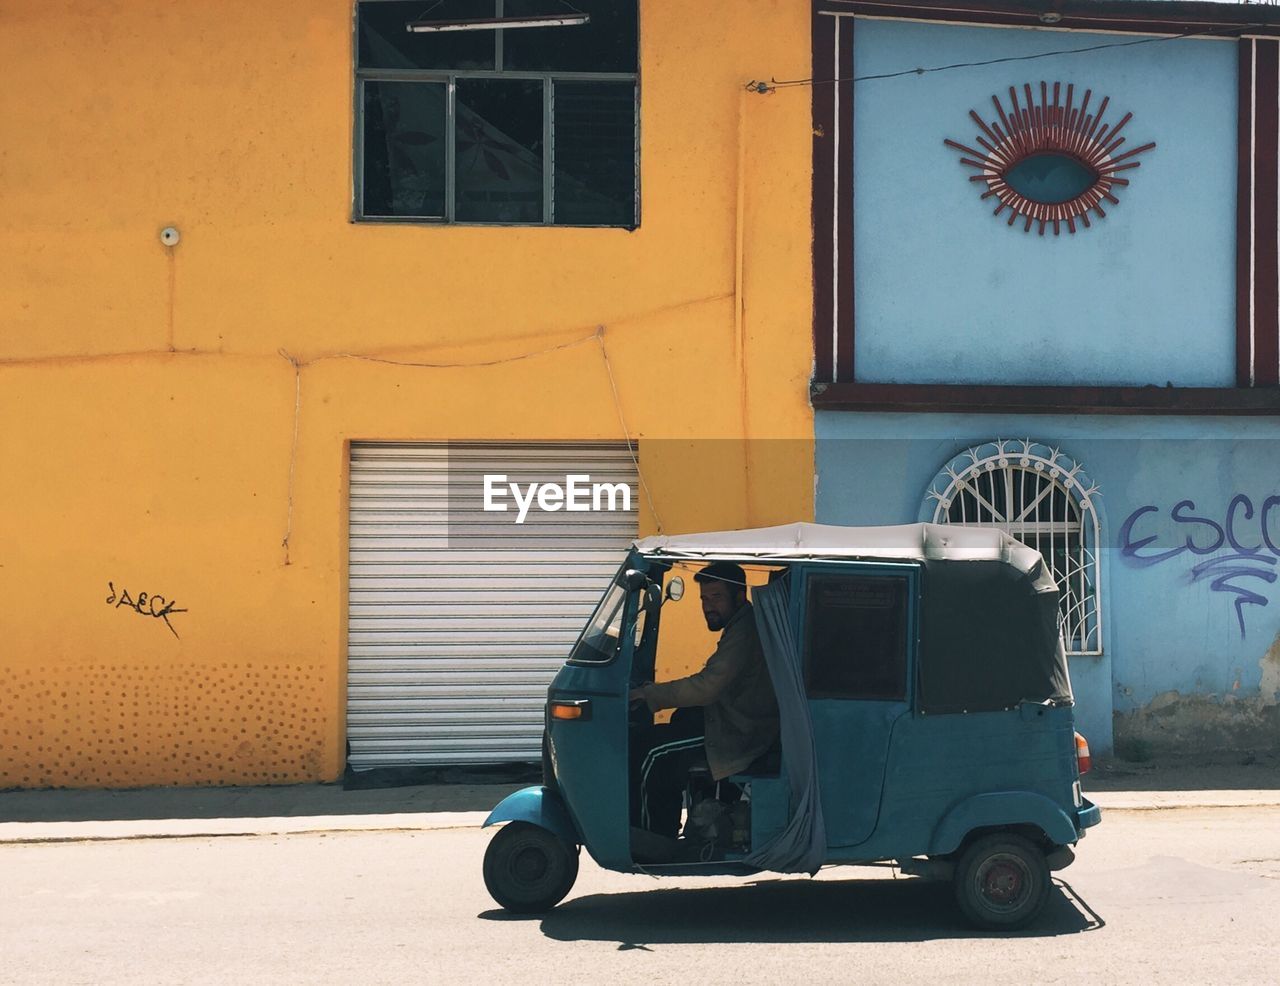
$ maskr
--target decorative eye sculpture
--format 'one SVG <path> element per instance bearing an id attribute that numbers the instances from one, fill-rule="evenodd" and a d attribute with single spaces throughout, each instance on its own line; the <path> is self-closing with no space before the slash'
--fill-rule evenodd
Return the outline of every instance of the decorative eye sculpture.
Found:
<path id="1" fill-rule="evenodd" d="M 1104 202 L 1119 204 L 1116 193 L 1130 182 L 1119 173 L 1141 166 L 1135 157 L 1156 147 L 1153 142 L 1117 154 L 1127 138 L 1119 135 L 1133 117 L 1128 112 L 1114 125 L 1102 122 L 1110 101 L 1104 96 L 1094 113 L 1089 113 L 1093 92 L 1087 89 L 1079 106 L 1075 105 L 1074 85 L 1067 84 L 1063 103 L 1061 82 L 1053 82 L 1051 99 L 1047 82 L 1041 82 L 1038 105 L 1030 84 L 1023 85 L 1025 101 L 1020 105 L 1016 87 L 1010 87 L 1008 112 L 995 94 L 991 97 L 998 119 L 987 123 L 973 110 L 968 114 L 981 131 L 976 138 L 980 151 L 948 139 L 944 144 L 962 153 L 960 163 L 979 172 L 968 180 L 987 184 L 982 199 L 997 198 L 996 216 L 1009 209 L 1008 226 L 1023 218 L 1025 233 L 1037 222 L 1042 236 L 1050 223 L 1056 236 L 1063 222 L 1074 235 L 1077 221 L 1090 228 L 1089 212 L 1105 218 Z"/>

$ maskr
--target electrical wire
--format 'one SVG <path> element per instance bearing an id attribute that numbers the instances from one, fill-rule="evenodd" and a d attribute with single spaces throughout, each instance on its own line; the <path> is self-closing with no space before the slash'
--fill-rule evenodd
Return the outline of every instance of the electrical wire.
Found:
<path id="1" fill-rule="evenodd" d="M 1103 50 L 1129 47 L 1194 38 L 1208 38 L 1238 35 L 1257 25 L 1234 25 L 1229 28 L 1207 31 L 1198 30 L 1165 37 L 1147 37 L 1128 41 L 1107 43 L 1068 49 L 928 67 L 920 67 L 892 72 L 845 78 L 781 80 L 772 79 L 768 81 L 752 80 L 745 85 L 746 91 L 767 95 L 781 89 L 843 83 L 852 85 L 863 82 L 884 80 L 1002 64 L 1089 53 Z"/>
<path id="2" fill-rule="evenodd" d="M 531 359 L 583 345 L 596 339 L 600 333 L 600 329 L 571 341 L 507 357 L 477 361 L 464 362 L 431 362 L 402 360 L 345 352 L 319 356 L 305 362 L 304 365 L 335 359 L 343 359 L 385 364 L 394 366 L 435 369 L 476 368 L 497 366 Z"/>
<path id="3" fill-rule="evenodd" d="M 283 565 L 290 566 L 290 543 L 292 532 L 292 522 L 294 502 L 296 467 L 301 409 L 301 362 L 281 347 L 277 353 L 288 361 L 294 370 L 295 382 L 295 401 L 287 490 L 287 513 L 285 534 L 281 543 L 284 553 Z"/>
<path id="4" fill-rule="evenodd" d="M 604 325 L 599 325 L 595 337 L 598 341 L 620 426 L 626 441 L 627 447 L 655 523 L 657 534 L 664 534 L 663 526 L 643 471 L 640 466 L 633 441 L 625 421 L 622 405 L 605 342 Z"/>
<path id="5" fill-rule="evenodd" d="M 324 361 L 338 359 L 366 361 L 402 367 L 440 369 L 491 367 L 528 360 L 576 347 L 595 340 L 598 344 L 619 424 L 658 534 L 664 533 L 663 524 L 636 451 L 636 444 L 626 424 L 620 395 L 605 341 L 605 325 L 598 325 L 591 334 L 560 344 L 501 358 L 478 361 L 442 363 L 396 360 L 350 353 L 338 353 L 302 360 L 280 347 L 278 354 L 289 363 L 294 373 L 295 401 L 288 473 L 286 526 L 281 545 L 284 551 L 284 566 L 291 565 L 291 542 L 298 446 L 302 407 L 302 369 Z"/>

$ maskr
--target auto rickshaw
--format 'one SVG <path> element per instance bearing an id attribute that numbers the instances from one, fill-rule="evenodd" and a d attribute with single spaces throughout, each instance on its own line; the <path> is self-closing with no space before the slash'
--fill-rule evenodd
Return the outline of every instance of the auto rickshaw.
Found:
<path id="1" fill-rule="evenodd" d="M 799 524 L 754 530 L 645 538 L 634 544 L 548 691 L 544 744 L 544 784 L 517 791 L 498 804 L 484 824 L 506 823 L 491 840 L 484 859 L 484 881 L 494 899 L 509 911 L 540 912 L 559 904 L 576 880 L 581 847 L 604 869 L 662 876 L 750 875 L 765 871 L 812 874 L 827 865 L 896 864 L 905 874 L 951 880 L 960 910 L 981 929 L 1015 929 L 1033 921 L 1049 896 L 1050 872 L 1067 866 L 1087 828 L 1100 822 L 1100 810 L 1082 795 L 1079 775 L 1088 768 L 1088 746 L 1074 729 L 1072 697 L 1060 629 L 1059 592 L 1039 553 L 998 529 L 922 524 L 868 529 Z M 652 717 L 629 708 L 628 689 L 652 678 L 663 610 L 683 595 L 683 575 L 714 561 L 736 562 L 766 582 L 751 589 L 754 615 L 780 710 L 780 756 L 731 779 L 730 796 L 705 812 L 706 778 L 690 777 L 685 828 L 676 851 L 662 854 L 629 824 L 629 732 Z"/>

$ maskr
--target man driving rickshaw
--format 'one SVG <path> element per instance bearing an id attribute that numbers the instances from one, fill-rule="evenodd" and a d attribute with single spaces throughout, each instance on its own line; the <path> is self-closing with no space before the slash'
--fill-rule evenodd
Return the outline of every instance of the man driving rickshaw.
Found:
<path id="1" fill-rule="evenodd" d="M 674 839 L 679 831 L 682 794 L 690 769 L 706 764 L 715 782 L 741 772 L 777 746 L 779 731 L 779 712 L 751 605 L 747 600 L 745 572 L 738 564 L 717 561 L 693 576 L 700 587 L 701 604 L 708 631 L 723 631 L 715 651 L 699 672 L 673 681 L 647 684 L 629 691 L 629 701 L 646 703 L 650 712 L 673 708 L 678 710 L 670 723 L 641 728 L 633 739 L 631 763 L 631 824 Z"/>

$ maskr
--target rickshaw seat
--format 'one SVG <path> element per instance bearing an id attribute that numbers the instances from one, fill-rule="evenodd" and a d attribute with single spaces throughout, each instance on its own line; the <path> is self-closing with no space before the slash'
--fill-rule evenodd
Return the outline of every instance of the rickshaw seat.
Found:
<path id="1" fill-rule="evenodd" d="M 741 771 L 723 780 L 741 787 L 753 780 L 778 778 L 781 773 L 781 746 L 775 746 L 763 754 Z M 690 780 L 710 780 L 710 768 L 705 764 L 698 764 L 689 769 Z"/>
<path id="2" fill-rule="evenodd" d="M 695 799 L 694 791 L 701 789 L 727 805 L 739 801 L 744 790 L 751 789 L 751 845 L 762 846 L 786 825 L 789 799 L 787 792 L 787 781 L 782 772 L 780 747 L 775 747 L 752 763 L 743 771 L 729 777 L 718 783 L 712 781 L 709 767 L 703 763 L 689 769 L 687 792 L 691 809 Z"/>

